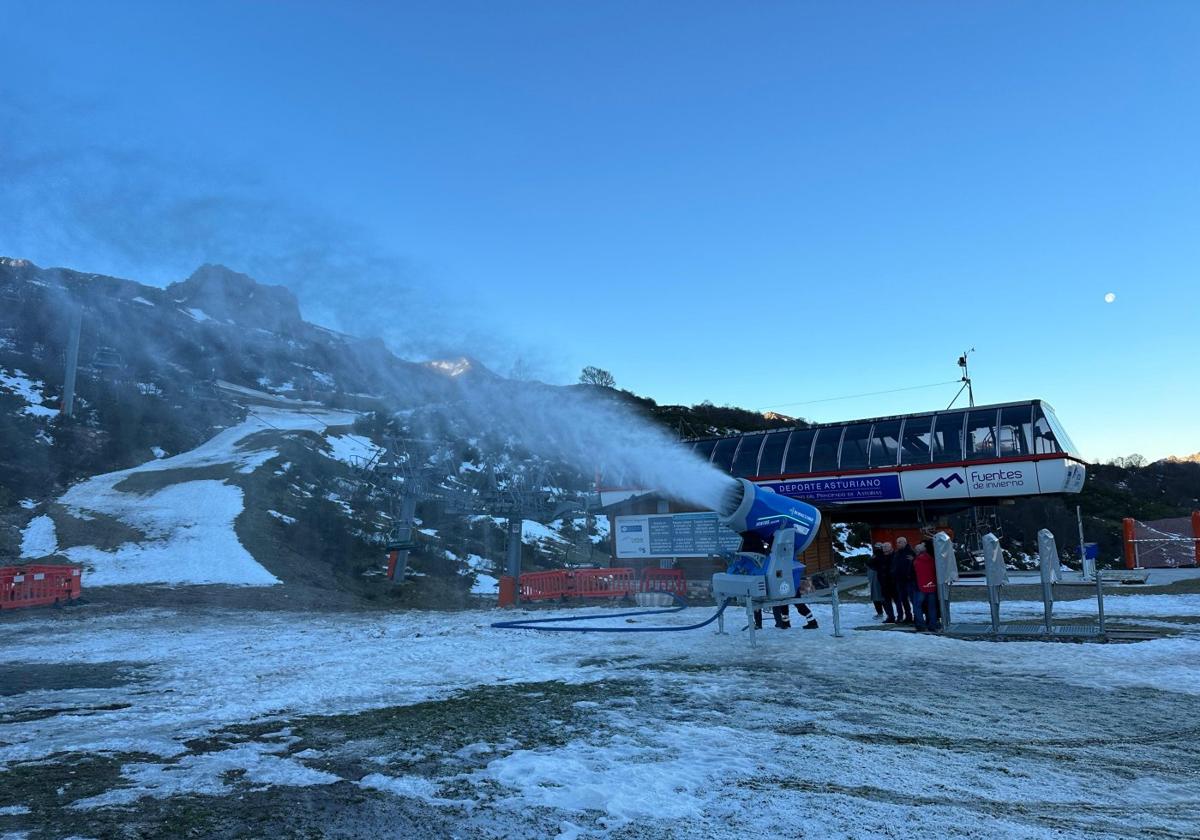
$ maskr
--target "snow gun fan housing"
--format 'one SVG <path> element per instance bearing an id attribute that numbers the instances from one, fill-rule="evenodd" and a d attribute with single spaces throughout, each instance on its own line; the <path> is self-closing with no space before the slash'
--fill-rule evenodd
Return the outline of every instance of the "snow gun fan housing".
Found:
<path id="1" fill-rule="evenodd" d="M 757 486 L 746 479 L 739 479 L 725 491 L 718 514 L 720 523 L 738 533 L 753 532 L 769 542 L 778 530 L 785 528 L 794 528 L 796 532 L 795 552 L 799 553 L 808 548 L 815 538 L 821 521 L 821 514 L 818 509 L 806 503 Z"/>

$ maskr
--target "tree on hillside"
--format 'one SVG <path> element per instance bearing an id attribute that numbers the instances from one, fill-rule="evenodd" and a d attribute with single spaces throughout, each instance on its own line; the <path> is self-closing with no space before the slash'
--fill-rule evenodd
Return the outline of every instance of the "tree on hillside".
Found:
<path id="1" fill-rule="evenodd" d="M 1128 456 L 1115 458 L 1108 462 L 1110 465 L 1130 469 L 1137 469 L 1146 465 L 1146 459 L 1140 454 L 1135 453 Z"/>
<path id="2" fill-rule="evenodd" d="M 602 387 L 611 388 L 615 388 L 615 379 L 611 373 L 607 371 L 594 366 L 588 366 L 583 368 L 579 380 L 580 384 L 596 385 Z"/>

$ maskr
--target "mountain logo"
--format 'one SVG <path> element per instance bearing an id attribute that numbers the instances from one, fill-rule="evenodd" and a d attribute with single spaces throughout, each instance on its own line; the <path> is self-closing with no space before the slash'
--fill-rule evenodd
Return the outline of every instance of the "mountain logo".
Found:
<path id="1" fill-rule="evenodd" d="M 956 472 L 952 474 L 938 478 L 928 485 L 926 489 L 933 489 L 940 486 L 948 490 L 952 483 L 964 484 L 965 482 L 961 474 Z"/>

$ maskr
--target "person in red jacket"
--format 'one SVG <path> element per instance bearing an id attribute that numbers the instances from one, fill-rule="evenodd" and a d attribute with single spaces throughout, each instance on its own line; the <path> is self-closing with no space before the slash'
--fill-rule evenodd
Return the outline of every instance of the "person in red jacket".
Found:
<path id="1" fill-rule="evenodd" d="M 940 631 L 936 568 L 934 559 L 928 550 L 926 543 L 922 542 L 916 546 L 916 556 L 913 562 L 915 582 L 915 593 L 913 609 L 915 629 L 919 632 L 936 632 Z"/>

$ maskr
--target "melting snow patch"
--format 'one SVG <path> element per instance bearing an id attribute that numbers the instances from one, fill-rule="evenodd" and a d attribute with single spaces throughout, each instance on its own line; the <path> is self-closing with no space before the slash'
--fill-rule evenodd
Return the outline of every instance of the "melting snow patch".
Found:
<path id="1" fill-rule="evenodd" d="M 42 392 L 45 383 L 29 378 L 22 370 L 14 369 L 11 373 L 6 370 L 0 369 L 0 388 L 7 390 L 24 400 L 27 404 L 21 411 L 26 414 L 39 417 L 54 417 L 59 414 L 59 410 L 43 405 L 45 399 Z"/>
<path id="2" fill-rule="evenodd" d="M 267 513 L 276 518 L 289 525 L 293 524 L 297 521 L 296 518 L 268 508 Z"/>
<path id="3" fill-rule="evenodd" d="M 471 594 L 480 595 L 498 595 L 499 580 L 491 573 L 494 569 L 492 564 L 484 558 L 472 553 L 467 555 L 467 564 L 470 569 L 475 572 L 476 580 L 471 589 Z"/>
<path id="4" fill-rule="evenodd" d="M 195 322 L 201 322 L 213 320 L 209 315 L 199 308 L 188 308 L 183 311 L 190 316 Z"/>
<path id="5" fill-rule="evenodd" d="M 13 815 L 24 815 L 30 813 L 30 808 L 24 805 L 12 805 L 0 807 L 0 816 Z"/>
<path id="6" fill-rule="evenodd" d="M 132 301 L 148 306 L 154 306 L 155 304 L 148 300 L 140 296 L 138 296 L 131 299 Z"/>
<path id="7" fill-rule="evenodd" d="M 354 513 L 352 508 L 341 496 L 334 492 L 329 492 L 323 497 L 328 501 L 338 506 L 345 515 L 349 517 L 353 517 Z"/>
<path id="8" fill-rule="evenodd" d="M 531 543 L 547 540 L 557 542 L 568 542 L 565 538 L 554 529 L 544 524 L 531 520 L 524 520 L 522 527 L 522 542 Z"/>
<path id="9" fill-rule="evenodd" d="M 31 559 L 43 557 L 56 553 L 58 549 L 56 531 L 54 522 L 47 514 L 37 517 L 30 521 L 22 532 L 21 551 L 20 558 Z"/>
<path id="10" fill-rule="evenodd" d="M 852 536 L 850 525 L 843 523 L 833 524 L 835 548 L 843 557 L 871 556 L 873 552 L 872 546 L 850 546 L 850 540 Z"/>
<path id="11" fill-rule="evenodd" d="M 443 803 L 451 801 L 437 797 L 438 785 L 425 777 L 410 775 L 398 777 L 378 773 L 374 773 L 366 776 L 358 782 L 359 786 L 364 788 L 382 791 L 403 797 L 420 799 L 428 802 Z"/>
<path id="12" fill-rule="evenodd" d="M 335 783 L 342 780 L 338 776 L 308 767 L 292 759 L 270 754 L 281 750 L 283 745 L 251 743 L 218 752 L 189 755 L 172 764 L 134 763 L 123 766 L 122 776 L 132 782 L 132 786 L 114 789 L 102 794 L 72 803 L 71 808 L 88 809 L 103 806 L 130 804 L 144 797 L 165 798 L 181 794 L 201 794 L 219 796 L 228 792 L 228 787 L 222 777 L 228 772 L 242 770 L 247 781 L 270 785 L 302 787 Z"/>
<path id="13" fill-rule="evenodd" d="M 30 498 L 19 500 L 18 504 L 23 508 L 29 510 L 36 508 L 37 504 L 34 500 Z"/>
<path id="14" fill-rule="evenodd" d="M 517 794 L 508 804 L 520 808 L 538 805 L 574 812 L 601 811 L 618 820 L 659 819 L 683 819 L 702 811 L 723 777 L 755 778 L 763 771 L 774 747 L 769 737 L 718 727 L 666 725 L 657 730 L 644 730 L 636 737 L 617 735 L 604 745 L 577 740 L 559 748 L 516 751 L 489 764 L 478 776 L 516 790 Z"/>
<path id="15" fill-rule="evenodd" d="M 353 465 L 358 465 L 369 461 L 383 449 L 374 443 L 368 438 L 361 435 L 349 434 L 345 435 L 327 435 L 325 439 L 331 449 L 326 455 L 337 460 Z"/>
<path id="16" fill-rule="evenodd" d="M 252 558 L 234 533 L 234 521 L 243 509 L 242 489 L 214 480 L 191 481 L 169 486 L 148 495 L 120 492 L 112 487 L 126 476 L 120 472 L 96 477 L 73 487 L 60 501 L 70 509 L 84 509 L 113 516 L 145 533 L 145 541 L 126 543 L 109 552 L 89 545 L 67 548 L 61 553 L 90 567 L 89 584 L 98 585 L 165 583 L 170 584 L 202 584 L 271 585 L 281 582 Z"/>

